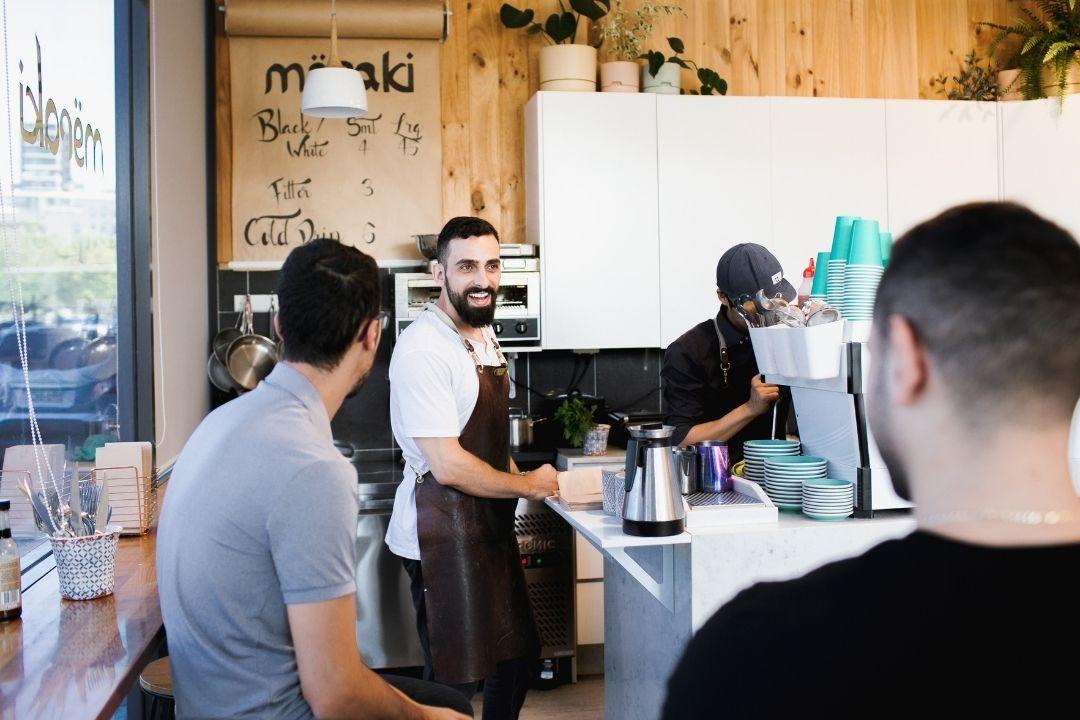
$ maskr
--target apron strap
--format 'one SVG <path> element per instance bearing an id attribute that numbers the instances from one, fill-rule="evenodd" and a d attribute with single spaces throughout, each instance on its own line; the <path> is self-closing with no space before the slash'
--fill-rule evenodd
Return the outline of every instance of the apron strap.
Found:
<path id="1" fill-rule="evenodd" d="M 714 328 L 719 342 L 721 361 L 721 367 L 723 378 L 722 383 L 722 387 L 726 389 L 728 387 L 729 375 L 731 369 L 730 354 L 721 330 L 716 315 L 713 319 Z"/>

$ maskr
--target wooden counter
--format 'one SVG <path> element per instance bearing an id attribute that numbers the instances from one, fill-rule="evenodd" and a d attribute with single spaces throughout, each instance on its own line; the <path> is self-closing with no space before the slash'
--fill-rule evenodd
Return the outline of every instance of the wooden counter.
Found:
<path id="1" fill-rule="evenodd" d="M 0 624 L 0 720 L 20 718 L 111 718 L 165 634 L 157 594 L 155 566 L 155 538 L 152 533 L 144 538 L 120 538 L 118 549 L 115 594 L 90 601 L 67 601 L 60 598 L 55 568 L 24 592 L 22 619 Z"/>

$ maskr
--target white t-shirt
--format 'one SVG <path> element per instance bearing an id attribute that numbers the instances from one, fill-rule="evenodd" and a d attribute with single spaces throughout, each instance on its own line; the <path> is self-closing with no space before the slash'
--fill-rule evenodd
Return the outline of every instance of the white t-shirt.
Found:
<path id="1" fill-rule="evenodd" d="M 415 478 L 431 469 L 413 439 L 417 437 L 459 437 L 472 414 L 478 396 L 479 382 L 473 360 L 456 332 L 439 319 L 434 311 L 426 311 L 399 335 L 390 363 L 390 403 L 392 430 L 406 463 L 403 479 L 396 492 L 393 512 L 385 540 L 391 551 L 403 558 L 420 560 L 415 493 Z M 492 333 L 485 327 L 486 343 L 472 342 L 473 346 L 483 365 L 498 366 L 500 362 Z"/>

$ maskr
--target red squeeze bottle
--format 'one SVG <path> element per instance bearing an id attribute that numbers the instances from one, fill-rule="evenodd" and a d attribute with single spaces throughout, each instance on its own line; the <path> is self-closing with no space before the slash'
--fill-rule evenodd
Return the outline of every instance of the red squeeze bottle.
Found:
<path id="1" fill-rule="evenodd" d="M 803 279 L 799 287 L 797 295 L 797 303 L 801 306 L 809 300 L 813 284 L 813 280 L 815 273 L 815 263 L 812 257 L 809 260 L 809 265 L 803 270 Z"/>

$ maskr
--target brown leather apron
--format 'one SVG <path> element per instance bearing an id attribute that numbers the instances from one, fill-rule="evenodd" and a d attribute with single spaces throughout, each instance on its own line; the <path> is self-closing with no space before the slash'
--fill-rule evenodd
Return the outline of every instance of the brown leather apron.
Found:
<path id="1" fill-rule="evenodd" d="M 491 676 L 500 661 L 534 656 L 540 648 L 515 534 L 516 499 L 491 499 L 472 496 L 438 483 L 430 472 L 417 480 L 416 496 L 418 533 L 430 643 L 435 679 L 444 684 L 462 684 Z M 500 367 L 483 366 L 468 340 L 462 338 L 466 350 L 472 356 L 480 382 L 476 405 L 458 440 L 463 448 L 500 471 L 509 471 L 509 432 L 508 423 L 509 379 L 504 361 Z"/>

